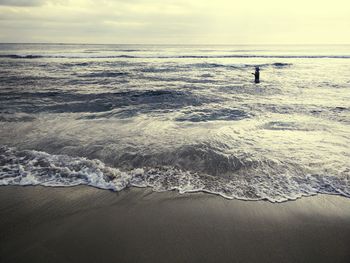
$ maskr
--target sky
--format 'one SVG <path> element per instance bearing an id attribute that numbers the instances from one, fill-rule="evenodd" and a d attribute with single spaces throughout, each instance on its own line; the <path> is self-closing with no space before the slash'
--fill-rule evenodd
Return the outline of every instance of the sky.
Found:
<path id="1" fill-rule="evenodd" d="M 15 42 L 36 43 L 104 43 L 127 44 L 350 44 L 350 0 L 292 0 L 288 1 L 276 0 L 148 0 L 0 0 L 0 42 L 11 43 Z"/>

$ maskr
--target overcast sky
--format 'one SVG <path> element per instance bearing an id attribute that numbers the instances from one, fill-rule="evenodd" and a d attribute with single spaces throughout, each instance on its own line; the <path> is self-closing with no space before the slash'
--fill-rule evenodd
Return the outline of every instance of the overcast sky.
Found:
<path id="1" fill-rule="evenodd" d="M 186 44 L 350 44 L 350 0 L 252 0 L 117 0 L 0 0 L 0 42 L 39 42 L 82 43 L 125 43 Z"/>

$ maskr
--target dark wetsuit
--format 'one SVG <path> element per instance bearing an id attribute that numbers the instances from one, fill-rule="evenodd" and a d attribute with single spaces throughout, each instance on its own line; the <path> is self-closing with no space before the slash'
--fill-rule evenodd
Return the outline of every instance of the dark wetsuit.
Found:
<path id="1" fill-rule="evenodd" d="M 253 73 L 255 77 L 255 83 L 260 83 L 260 71 L 258 70 L 256 70 L 255 73 Z"/>

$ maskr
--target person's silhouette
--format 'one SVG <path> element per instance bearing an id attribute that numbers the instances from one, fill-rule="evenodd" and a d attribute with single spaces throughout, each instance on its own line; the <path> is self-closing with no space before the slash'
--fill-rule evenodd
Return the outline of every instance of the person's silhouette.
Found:
<path id="1" fill-rule="evenodd" d="M 251 73 L 255 76 L 255 83 L 260 83 L 260 69 L 257 65 L 257 67 L 255 67 L 255 73 Z"/>

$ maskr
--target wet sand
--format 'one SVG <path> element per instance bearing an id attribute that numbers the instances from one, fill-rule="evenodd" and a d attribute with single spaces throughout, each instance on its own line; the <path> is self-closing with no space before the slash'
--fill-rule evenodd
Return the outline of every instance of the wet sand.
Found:
<path id="1" fill-rule="evenodd" d="M 118 193 L 82 186 L 69 188 L 19 187 L 0 187 L 0 262 L 180 262 L 345 262 L 350 262 L 350 200 L 342 197 L 321 195 L 279 204 L 262 201 L 250 201 L 228 200 L 217 196 L 201 193 L 181 195 L 175 192 L 153 193 L 147 189 L 130 189 Z"/>

